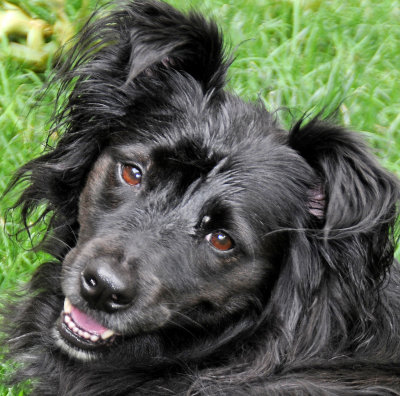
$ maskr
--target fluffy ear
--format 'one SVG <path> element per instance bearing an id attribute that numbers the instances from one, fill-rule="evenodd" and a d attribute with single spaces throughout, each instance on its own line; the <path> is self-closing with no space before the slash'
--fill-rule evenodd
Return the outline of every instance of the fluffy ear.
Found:
<path id="1" fill-rule="evenodd" d="M 194 12 L 185 15 L 167 4 L 156 0 L 137 0 L 127 2 L 113 10 L 110 14 L 100 17 L 95 14 L 80 34 L 75 49 L 69 58 L 68 67 L 74 69 L 74 74 L 84 78 L 89 78 L 95 83 L 107 76 L 122 86 L 132 81 L 140 75 L 150 77 L 156 75 L 159 69 L 173 69 L 189 74 L 201 84 L 205 92 L 220 88 L 224 85 L 227 66 L 224 58 L 223 39 L 215 22 L 206 20 L 203 16 Z"/>
<path id="2" fill-rule="evenodd" d="M 315 194 L 324 202 L 323 214 L 325 231 L 332 236 L 341 236 L 348 235 L 354 232 L 367 232 L 375 229 L 381 225 L 391 223 L 396 217 L 396 207 L 399 197 L 399 185 L 397 180 L 389 173 L 380 166 L 374 157 L 369 151 L 358 134 L 349 132 L 344 129 L 319 120 L 315 119 L 303 126 L 303 120 L 299 121 L 292 129 L 289 136 L 289 145 L 304 157 L 309 164 L 315 170 L 321 181 L 321 191 Z"/>
<path id="3" fill-rule="evenodd" d="M 381 167 L 367 149 L 359 136 L 346 130 L 315 119 L 302 127 L 302 121 L 298 122 L 290 132 L 289 145 L 304 157 L 315 171 L 321 181 L 320 191 L 316 194 L 320 207 L 319 215 L 322 226 L 319 244 L 324 247 L 324 260 L 330 265 L 347 276 L 351 275 L 355 285 L 367 279 L 371 282 L 381 278 L 387 268 L 393 261 L 395 224 L 398 216 L 399 192 L 399 183 L 394 177 Z"/>
<path id="4" fill-rule="evenodd" d="M 363 338 L 369 331 L 371 321 L 380 321 L 379 326 L 390 326 L 376 309 L 379 291 L 388 269 L 394 262 L 395 227 L 398 216 L 398 206 L 400 197 L 398 181 L 380 166 L 367 149 L 358 135 L 315 119 L 305 125 L 300 120 L 289 133 L 288 144 L 300 154 L 314 170 L 319 188 L 309 192 L 312 201 L 308 207 L 312 220 L 304 229 L 304 224 L 298 224 L 298 229 L 291 233 L 285 261 L 271 299 L 275 312 L 280 312 L 288 334 L 297 334 L 289 353 L 306 353 L 316 356 L 323 356 L 322 346 L 334 344 L 345 346 L 350 334 L 352 342 L 357 338 L 360 344 L 370 341 Z M 312 346 L 306 351 L 302 350 L 304 345 Z M 317 184 L 311 181 L 310 186 Z"/>
<path id="5" fill-rule="evenodd" d="M 64 241 L 64 245 L 73 245 L 78 228 L 77 219 L 77 206 L 80 192 L 91 164 L 112 135 L 119 131 L 133 130 L 141 116 L 148 118 L 153 109 L 157 117 L 171 118 L 171 114 L 162 114 L 162 109 L 171 108 L 172 91 L 193 86 L 203 95 L 216 93 L 224 84 L 227 65 L 224 61 L 222 38 L 215 24 L 194 13 L 184 15 L 165 3 L 153 0 L 139 0 L 123 3 L 106 15 L 95 15 L 78 36 L 75 44 L 63 59 L 63 63 L 53 83 L 61 86 L 58 96 L 58 104 L 53 120 L 52 132 L 62 135 L 56 146 L 21 168 L 9 188 L 23 180 L 29 183 L 16 204 L 22 208 L 22 218 L 25 225 L 32 210 L 42 204 L 43 216 L 49 212 L 53 214 L 49 228 L 54 230 L 56 239 Z M 66 249 L 61 249 L 61 256 Z"/>

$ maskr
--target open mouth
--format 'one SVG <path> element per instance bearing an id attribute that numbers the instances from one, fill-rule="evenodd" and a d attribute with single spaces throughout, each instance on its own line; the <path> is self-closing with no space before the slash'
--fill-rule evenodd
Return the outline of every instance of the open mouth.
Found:
<path id="1" fill-rule="evenodd" d="M 102 347 L 111 345 L 114 342 L 117 335 L 114 331 L 105 327 L 71 304 L 67 297 L 64 302 L 64 307 L 58 325 L 58 329 L 59 333 L 62 337 L 70 346 L 85 350 L 92 351 Z"/>

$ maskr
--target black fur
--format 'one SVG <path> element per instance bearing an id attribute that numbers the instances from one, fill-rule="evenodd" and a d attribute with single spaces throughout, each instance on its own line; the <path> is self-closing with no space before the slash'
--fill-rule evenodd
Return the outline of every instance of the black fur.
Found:
<path id="1" fill-rule="evenodd" d="M 299 122 L 288 132 L 282 129 L 260 103 L 247 103 L 224 90 L 225 74 L 231 60 L 224 54 L 221 34 L 215 24 L 195 13 L 184 15 L 164 3 L 140 0 L 117 7 L 110 15 L 93 19 L 84 29 L 57 78 L 61 81 L 60 99 L 71 92 L 56 114 L 52 131 L 63 132 L 56 146 L 22 167 L 10 188 L 24 180 L 27 185 L 16 205 L 22 209 L 23 225 L 40 204 L 45 218 L 51 218 L 43 247 L 55 257 L 55 261 L 41 265 L 32 279 L 27 297 L 9 309 L 6 322 L 11 359 L 24 363 L 15 374 L 14 383 L 33 378 L 32 388 L 35 395 L 400 395 L 400 273 L 393 258 L 399 191 L 398 181 L 378 164 L 357 135 L 322 121 Z M 67 341 L 60 328 L 65 295 L 76 310 L 118 333 L 108 345 L 83 352 L 76 346 L 82 341 Z M 130 186 L 122 176 L 134 166 L 141 183 Z"/>

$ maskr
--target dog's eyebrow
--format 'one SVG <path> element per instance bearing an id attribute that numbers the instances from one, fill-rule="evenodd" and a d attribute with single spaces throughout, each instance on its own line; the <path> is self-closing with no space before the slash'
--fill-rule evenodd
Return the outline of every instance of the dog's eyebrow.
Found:
<path id="1" fill-rule="evenodd" d="M 189 160 L 178 158 L 174 156 L 171 156 L 167 158 L 169 162 L 196 168 L 208 175 L 213 175 L 219 172 L 220 168 L 226 163 L 226 157 L 220 158 L 222 159 L 212 157 Z"/>
<path id="2" fill-rule="evenodd" d="M 212 171 L 208 172 L 208 176 L 212 177 L 219 173 L 223 167 L 227 164 L 229 158 L 226 156 L 222 158 L 221 158 L 211 170 Z"/>
<path id="3" fill-rule="evenodd" d="M 145 146 L 140 144 L 137 144 L 133 146 L 129 145 L 123 146 L 125 145 L 118 145 L 109 149 L 112 155 L 120 160 L 128 161 L 136 161 L 147 162 L 150 157 L 148 151 Z"/>
<path id="4" fill-rule="evenodd" d="M 222 167 L 227 163 L 229 157 L 225 157 L 216 162 L 215 166 L 212 167 L 208 173 L 207 171 L 206 177 L 212 177 L 219 173 Z M 191 184 L 186 191 L 185 194 L 188 200 L 192 199 L 191 197 L 193 193 L 197 191 L 203 183 L 204 179 L 200 178 L 191 183 Z"/>

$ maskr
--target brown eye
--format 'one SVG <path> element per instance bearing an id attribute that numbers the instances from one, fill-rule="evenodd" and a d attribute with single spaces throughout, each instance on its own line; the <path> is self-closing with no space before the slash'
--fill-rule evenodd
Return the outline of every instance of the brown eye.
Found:
<path id="1" fill-rule="evenodd" d="M 210 243 L 212 246 L 221 251 L 227 251 L 232 249 L 234 245 L 233 241 L 228 235 L 221 231 L 219 231 L 207 235 L 206 238 Z"/>
<path id="2" fill-rule="evenodd" d="M 140 184 L 141 183 L 142 175 L 141 171 L 136 167 L 131 165 L 123 165 L 121 168 L 121 175 L 123 180 L 128 184 L 132 186 L 135 186 Z"/>

